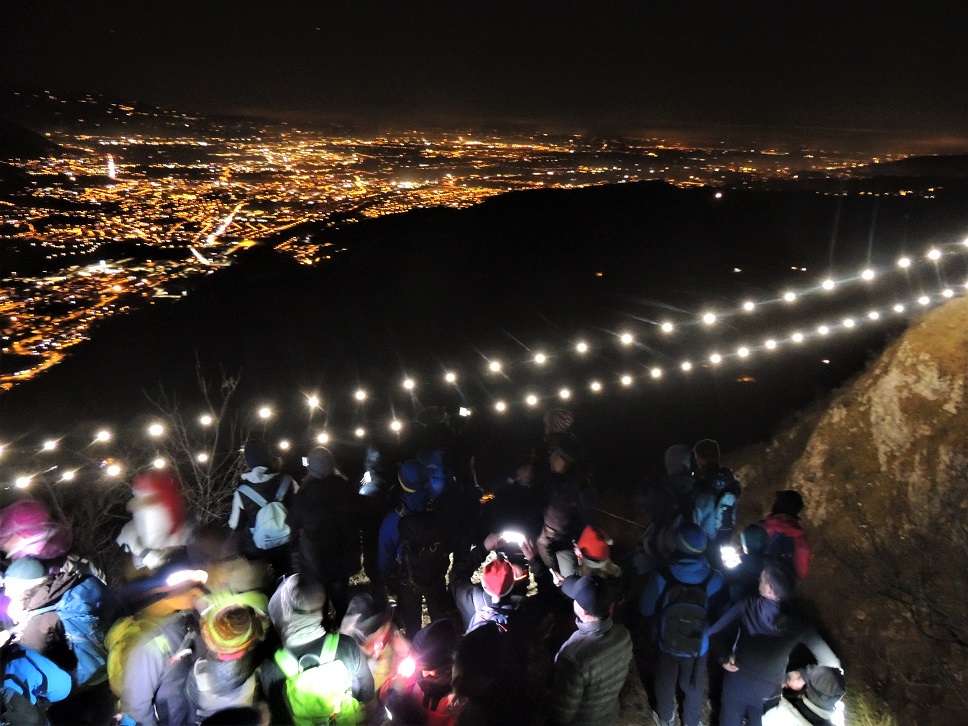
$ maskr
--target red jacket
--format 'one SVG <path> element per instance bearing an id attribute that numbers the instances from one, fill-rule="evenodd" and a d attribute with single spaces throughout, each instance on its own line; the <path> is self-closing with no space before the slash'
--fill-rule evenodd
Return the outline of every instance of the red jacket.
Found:
<path id="1" fill-rule="evenodd" d="M 811 548 L 809 540 L 800 523 L 798 518 L 787 514 L 775 514 L 769 516 L 760 523 L 771 539 L 777 534 L 782 534 L 791 538 L 794 544 L 793 563 L 797 579 L 802 580 L 808 575 L 811 557 Z"/>

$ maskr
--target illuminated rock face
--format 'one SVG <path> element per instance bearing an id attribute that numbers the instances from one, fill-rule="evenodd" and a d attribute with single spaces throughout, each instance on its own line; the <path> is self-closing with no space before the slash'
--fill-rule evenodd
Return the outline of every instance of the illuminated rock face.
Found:
<path id="1" fill-rule="evenodd" d="M 968 652 L 953 642 L 968 635 L 968 610 L 962 589 L 968 575 L 968 537 L 963 526 L 968 506 L 968 300 L 956 300 L 926 315 L 891 345 L 869 369 L 836 395 L 826 408 L 806 415 L 761 452 L 746 452 L 737 476 L 747 485 L 746 521 L 755 521 L 768 508 L 775 489 L 796 488 L 807 502 L 803 517 L 813 542 L 814 564 L 801 593 L 815 602 L 847 665 L 848 676 L 889 701 L 902 723 L 939 724 L 963 720 L 952 709 L 960 704 L 950 673 L 968 673 Z"/>

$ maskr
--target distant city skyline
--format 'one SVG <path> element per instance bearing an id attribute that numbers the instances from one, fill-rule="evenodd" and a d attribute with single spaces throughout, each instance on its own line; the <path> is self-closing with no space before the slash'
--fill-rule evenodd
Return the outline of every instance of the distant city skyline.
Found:
<path id="1" fill-rule="evenodd" d="M 200 112 L 261 114 L 298 120 L 358 119 L 372 123 L 534 122 L 593 130 L 655 127 L 713 129 L 767 127 L 805 133 L 859 131 L 964 139 L 968 134 L 968 51 L 963 41 L 968 8 L 942 3 L 719 3 L 713 2 L 513 3 L 405 2 L 388 3 L 248 2 L 170 2 L 120 6 L 86 1 L 51 5 L 15 0 L 0 7 L 0 59 L 6 84 L 65 91 L 107 93 Z"/>

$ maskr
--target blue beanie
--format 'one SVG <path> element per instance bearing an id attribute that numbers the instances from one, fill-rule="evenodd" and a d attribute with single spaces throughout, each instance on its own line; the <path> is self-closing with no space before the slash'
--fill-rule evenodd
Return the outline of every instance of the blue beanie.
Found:
<path id="1" fill-rule="evenodd" d="M 707 538 L 702 528 L 693 523 L 683 523 L 675 530 L 675 541 L 678 551 L 684 554 L 691 555 L 696 555 L 701 554 L 706 550 L 707 542 Z"/>
<path id="2" fill-rule="evenodd" d="M 25 557 L 14 560 L 9 566 L 3 576 L 7 580 L 28 580 L 43 579 L 47 574 L 47 570 L 39 560 L 31 557 Z"/>
<path id="3" fill-rule="evenodd" d="M 406 492 L 411 493 L 423 489 L 427 481 L 427 475 L 426 470 L 423 464 L 416 460 L 409 460 L 401 463 L 398 478 L 401 485 Z"/>

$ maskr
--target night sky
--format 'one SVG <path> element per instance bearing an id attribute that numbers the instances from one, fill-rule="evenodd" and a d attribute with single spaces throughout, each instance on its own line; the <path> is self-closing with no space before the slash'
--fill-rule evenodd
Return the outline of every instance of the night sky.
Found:
<path id="1" fill-rule="evenodd" d="M 884 2 L 802 1 L 742 2 L 678 0 L 660 2 L 468 1 L 339 2 L 335 0 L 252 2 L 46 2 L 5 0 L 0 7 L 0 66 L 5 85 L 117 95 L 180 109 L 285 116 L 295 119 L 361 119 L 379 123 L 487 121 L 535 121 L 567 127 L 745 127 L 856 129 L 953 136 L 968 136 L 968 2 L 888 1 Z"/>

